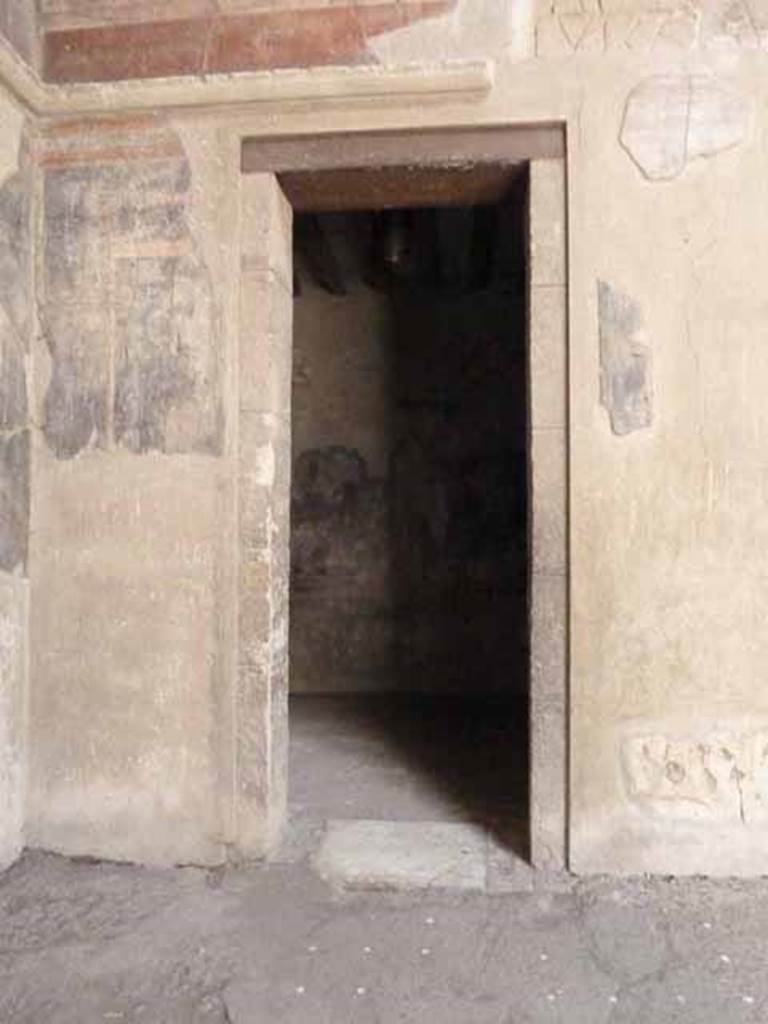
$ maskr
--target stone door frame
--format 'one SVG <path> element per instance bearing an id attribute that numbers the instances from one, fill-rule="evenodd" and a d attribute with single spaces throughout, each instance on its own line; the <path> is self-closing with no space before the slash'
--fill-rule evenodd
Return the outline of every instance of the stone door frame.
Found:
<path id="1" fill-rule="evenodd" d="M 564 133 L 559 125 L 374 133 L 243 140 L 241 176 L 240 313 L 237 389 L 238 630 L 234 760 L 234 848 L 240 857 L 267 857 L 277 846 L 286 820 L 288 756 L 288 632 L 292 321 L 292 211 L 278 184 L 278 175 L 287 171 L 445 163 L 455 161 L 529 163 L 528 278 L 529 410 L 530 849 L 532 862 L 538 868 L 564 869 L 568 859 L 569 720 L 568 653 L 568 414 L 566 168 Z"/>

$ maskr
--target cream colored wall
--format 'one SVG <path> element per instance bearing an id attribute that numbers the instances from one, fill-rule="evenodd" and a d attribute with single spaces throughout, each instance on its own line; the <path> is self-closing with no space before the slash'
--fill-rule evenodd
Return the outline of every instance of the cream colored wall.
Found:
<path id="1" fill-rule="evenodd" d="M 764 191 L 766 86 L 759 55 L 737 47 L 659 43 L 659 49 L 565 52 L 499 66 L 492 93 L 482 102 L 403 108 L 328 109 L 323 117 L 297 110 L 280 118 L 279 131 L 289 134 L 330 130 L 564 121 L 568 131 L 569 457 L 570 796 L 569 859 L 575 871 L 761 873 L 766 869 L 766 827 L 759 799 L 766 792 L 761 738 L 767 711 L 761 679 L 768 638 L 762 624 L 767 557 L 761 542 L 762 449 L 766 440 L 760 341 L 765 306 L 758 277 L 768 212 Z M 691 160 L 672 180 L 648 179 L 620 142 L 628 97 L 647 77 L 690 70 L 711 76 L 744 97 L 749 115 L 739 144 Z M 630 299 L 639 312 L 627 345 L 650 349 L 651 424 L 628 433 L 614 433 L 608 411 L 601 403 L 599 280 Z M 647 112 L 645 133 L 654 146 L 665 125 L 673 134 L 661 146 L 675 151 L 680 116 Z M 275 121 L 253 114 L 233 122 L 233 130 L 245 136 L 275 131 Z M 717 111 L 701 115 L 718 140 Z"/>
<path id="2" fill-rule="evenodd" d="M 581 111 L 578 151 L 571 188 L 571 547 L 572 865 L 580 871 L 762 874 L 767 866 L 765 737 L 767 704 L 760 676 L 768 650 L 763 611 L 766 602 L 762 452 L 766 438 L 763 359 L 760 341 L 765 307 L 759 275 L 768 214 L 762 182 L 765 165 L 765 77 L 751 53 L 695 51 L 685 63 L 718 79 L 744 97 L 751 114 L 741 143 L 719 154 L 693 160 L 673 181 L 648 181 L 617 143 L 627 97 L 639 79 L 658 71 L 661 59 L 613 71 Z M 648 429 L 616 437 L 598 400 L 597 280 L 609 281 L 636 302 L 642 318 L 641 337 L 652 353 L 653 422 Z"/>
<path id="3" fill-rule="evenodd" d="M 637 3 L 582 11 L 564 3 L 540 10 L 534 49 L 509 51 L 497 64 L 493 88 L 485 98 L 306 102 L 191 115 L 181 133 L 193 149 L 194 186 L 222 309 L 231 310 L 236 294 L 236 170 L 239 139 L 263 135 L 563 121 L 568 141 L 570 795 L 569 857 L 575 871 L 763 874 L 768 867 L 768 699 L 762 678 L 768 647 L 763 610 L 768 599 L 768 546 L 764 540 L 766 419 L 765 302 L 761 274 L 768 235 L 766 13 L 756 8 L 743 16 L 708 3 L 665 8 Z M 77 702 L 53 698 L 68 686 L 31 680 L 41 713 L 33 754 L 52 782 L 38 783 L 33 838 L 56 848 L 139 859 L 214 859 L 222 854 L 231 796 L 222 781 L 233 735 L 225 723 L 234 674 L 176 673 L 181 690 L 156 686 L 144 621 L 152 585 L 167 573 L 140 581 L 141 614 L 130 620 L 130 649 L 142 651 L 134 673 L 107 699 L 120 642 L 94 619 L 93 635 L 75 635 L 78 653 L 90 660 L 90 684 Z M 127 509 L 161 462 L 155 455 L 122 474 L 100 454 L 90 454 L 78 465 L 48 473 L 44 461 L 35 482 L 36 558 L 63 535 L 58 511 L 45 529 L 44 494 L 52 499 L 77 478 L 81 496 L 118 494 Z M 204 585 L 201 635 L 211 637 L 212 651 L 225 660 L 232 557 L 222 555 L 214 586 Z M 111 519 L 110 568 L 98 564 L 100 592 L 120 595 L 111 629 L 126 609 L 125 575 L 135 572 L 133 534 Z M 625 364 L 641 366 L 638 401 L 615 418 L 601 402 L 601 310 L 605 401 Z M 233 520 L 226 455 L 211 478 L 223 504 L 202 523 L 226 539 Z M 33 606 L 72 572 L 72 563 L 52 553 L 33 583 Z M 169 502 L 194 491 L 195 461 L 180 459 L 175 469 L 161 463 Z M 177 779 L 160 755 L 171 739 L 187 771 Z M 84 744 L 83 722 L 101 721 L 97 745 Z M 81 536 L 69 548 L 80 570 L 89 557 Z M 83 622 L 107 605 L 83 596 Z M 192 632 L 185 605 L 182 649 L 189 654 Z M 615 299 L 598 307 L 598 281 Z M 392 42 L 386 57 L 394 62 L 407 56 Z M 170 712 L 191 699 L 186 718 Z M 82 587 L 93 588 L 94 577 L 83 572 Z M 115 748 L 113 736 L 134 736 Z"/>

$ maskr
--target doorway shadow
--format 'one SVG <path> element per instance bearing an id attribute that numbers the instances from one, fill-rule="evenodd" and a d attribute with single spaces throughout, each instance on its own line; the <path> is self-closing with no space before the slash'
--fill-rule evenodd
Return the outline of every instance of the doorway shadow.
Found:
<path id="1" fill-rule="evenodd" d="M 528 857 L 528 580 L 527 349 L 524 236 L 517 205 L 511 224 L 498 217 L 483 217 L 484 242 L 473 247 L 481 255 L 468 266 L 440 266 L 440 253 L 464 251 L 451 231 L 464 232 L 467 217 L 438 222 L 432 210 L 408 217 L 409 233 L 382 240 L 382 247 L 401 261 L 395 272 L 370 278 L 367 285 L 386 295 L 389 458 L 386 473 L 373 477 L 358 451 L 338 446 L 300 453 L 294 465 L 292 585 L 302 642 L 292 652 L 304 680 L 326 679 L 330 689 L 368 692 L 293 698 L 292 715 L 295 740 L 292 801 L 323 817 L 369 817 L 400 820 L 456 820 L 480 825 L 517 856 Z"/>
<path id="2" fill-rule="evenodd" d="M 388 694 L 296 695 L 291 698 L 291 802 L 293 815 L 315 819 L 354 818 L 409 821 L 448 821 L 474 824 L 489 832 L 497 843 L 525 859 L 528 854 L 527 709 L 524 701 L 470 700 L 461 696 Z"/>

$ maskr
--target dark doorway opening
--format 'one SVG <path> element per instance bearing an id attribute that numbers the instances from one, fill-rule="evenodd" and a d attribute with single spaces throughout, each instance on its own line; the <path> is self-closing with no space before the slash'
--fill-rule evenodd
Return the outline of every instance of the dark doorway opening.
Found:
<path id="1" fill-rule="evenodd" d="M 453 191 L 440 192 L 440 176 L 402 191 L 393 170 L 379 192 L 380 205 L 365 209 L 351 175 L 337 208 L 316 178 L 310 210 L 293 198 L 295 265 L 290 659 L 291 701 L 290 804 L 293 817 L 463 821 L 481 824 L 519 853 L 527 852 L 529 640 L 526 263 L 526 173 L 523 165 L 489 187 L 481 182 L 470 204 L 458 205 Z"/>

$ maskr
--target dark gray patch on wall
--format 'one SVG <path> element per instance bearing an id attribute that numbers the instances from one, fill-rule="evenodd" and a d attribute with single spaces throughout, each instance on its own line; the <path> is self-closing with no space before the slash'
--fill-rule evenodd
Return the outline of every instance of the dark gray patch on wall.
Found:
<path id="1" fill-rule="evenodd" d="M 42 429 L 50 448 L 58 458 L 70 458 L 89 446 L 104 447 L 107 442 L 107 425 L 109 398 L 109 287 L 105 246 L 106 225 L 99 225 L 99 184 L 105 169 L 63 168 L 46 172 L 44 188 L 45 228 L 43 255 L 43 300 L 41 306 L 41 328 L 51 359 L 51 376 L 44 400 Z"/>
<path id="2" fill-rule="evenodd" d="M 220 351 L 217 319 L 209 274 L 187 222 L 186 202 L 191 180 L 187 160 L 183 158 L 140 162 L 47 169 L 44 194 L 45 218 L 43 328 L 52 361 L 52 374 L 44 405 L 43 430 L 51 450 L 60 458 L 70 458 L 90 446 L 105 447 L 114 442 L 138 454 L 152 450 L 170 453 L 196 452 L 219 455 L 223 447 L 223 418 L 220 394 Z"/>
<path id="3" fill-rule="evenodd" d="M 606 282 L 598 281 L 598 307 L 600 350 L 600 401 L 608 412 L 613 433 L 622 436 L 651 425 L 652 413 L 651 352 L 645 340 L 642 312 L 636 301 Z"/>
<path id="4" fill-rule="evenodd" d="M 17 335 L 10 322 L 0 312 L 0 431 L 12 431 L 27 424 L 27 400 L 24 355 Z"/>
<path id="5" fill-rule="evenodd" d="M 43 404 L 43 431 L 50 448 L 59 459 L 71 458 L 89 446 L 104 447 L 106 440 L 109 370 L 108 353 L 104 344 L 105 335 L 98 322 L 98 313 L 89 318 L 88 312 L 46 305 L 44 312 L 45 335 L 52 361 L 51 377 Z"/>
<path id="6" fill-rule="evenodd" d="M 11 572 L 26 569 L 28 542 L 29 504 L 29 474 L 30 452 L 29 430 L 24 430 L 16 433 L 0 437 L 0 570 Z"/>
<path id="7" fill-rule="evenodd" d="M 8 177 L 0 188 L 0 570 L 7 572 L 26 572 L 29 522 L 29 499 L 30 443 L 26 361 L 30 337 L 31 217 L 31 175 L 23 169 Z"/>
<path id="8" fill-rule="evenodd" d="M 0 316 L 0 431 L 12 431 L 27 425 L 28 412 L 25 355 L 29 334 L 30 217 L 29 176 L 23 172 L 18 172 L 7 179 L 0 189 L 0 305 L 2 309 Z"/>
<path id="9" fill-rule="evenodd" d="M 30 176 L 24 172 L 18 172 L 7 179 L 0 190 L 0 301 L 19 338 L 26 344 L 29 330 L 31 253 L 29 220 L 30 216 Z"/>
<path id="10" fill-rule="evenodd" d="M 216 454 L 221 450 L 221 419 L 211 393 L 216 374 L 216 353 L 211 351 L 211 326 L 213 319 L 211 288 L 205 267 L 194 256 L 122 261 L 119 268 L 122 303 L 117 315 L 117 335 L 114 425 L 116 441 L 136 453 L 152 449 L 168 452 L 201 451 Z M 186 409 L 194 415 L 180 415 L 176 429 L 171 429 L 169 422 L 175 412 Z"/>

